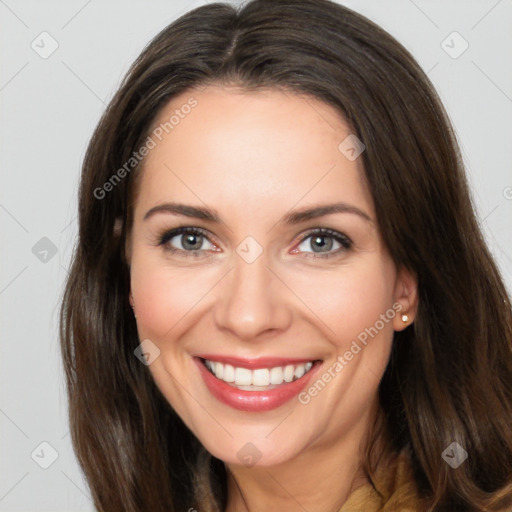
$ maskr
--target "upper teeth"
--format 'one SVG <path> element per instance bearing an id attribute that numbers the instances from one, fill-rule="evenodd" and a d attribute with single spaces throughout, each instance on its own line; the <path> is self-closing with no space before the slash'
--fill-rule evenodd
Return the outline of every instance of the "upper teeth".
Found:
<path id="1" fill-rule="evenodd" d="M 285 382 L 291 382 L 296 379 L 300 378 L 312 368 L 314 362 L 309 362 L 301 364 L 281 366 L 270 368 L 263 368 L 252 370 L 246 368 L 233 366 L 215 361 L 205 360 L 205 364 L 210 371 L 219 379 L 229 383 L 233 383 L 237 386 L 258 386 L 279 385 Z"/>

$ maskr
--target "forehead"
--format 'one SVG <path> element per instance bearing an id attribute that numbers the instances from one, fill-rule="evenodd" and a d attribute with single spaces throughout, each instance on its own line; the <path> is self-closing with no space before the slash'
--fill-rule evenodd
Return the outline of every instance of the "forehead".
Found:
<path id="1" fill-rule="evenodd" d="M 228 201 L 232 207 L 238 207 L 244 211 L 278 207 L 288 209 L 298 202 L 303 206 L 314 203 L 345 200 L 371 211 L 371 200 L 365 184 L 361 157 L 351 162 L 338 147 L 352 132 L 340 113 L 333 107 L 315 98 L 275 89 L 258 90 L 249 92 L 233 87 L 210 86 L 202 90 L 190 90 L 175 97 L 163 108 L 154 121 L 150 135 L 155 143 L 144 161 L 136 209 L 165 201 L 178 199 L 196 203 L 200 202 L 218 208 Z"/>

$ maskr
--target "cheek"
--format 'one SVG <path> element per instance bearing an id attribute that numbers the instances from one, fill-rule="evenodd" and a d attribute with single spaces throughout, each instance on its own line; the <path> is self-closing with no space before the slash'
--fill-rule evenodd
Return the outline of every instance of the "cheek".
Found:
<path id="1" fill-rule="evenodd" d="M 297 307 L 324 331 L 327 338 L 334 342 L 340 350 L 346 350 L 346 346 L 370 329 L 378 322 L 379 335 L 391 337 L 393 329 L 391 320 L 381 327 L 380 316 L 392 310 L 395 273 L 393 265 L 385 256 L 376 253 L 370 257 L 358 260 L 352 265 L 341 265 L 333 270 L 303 269 L 299 270 L 293 266 L 280 269 L 285 282 L 292 283 L 293 293 L 306 308 L 297 303 Z M 175 336 L 180 330 L 180 323 L 188 314 L 192 314 L 200 303 L 204 305 L 205 295 L 219 284 L 219 268 L 214 266 L 198 268 L 166 264 L 161 254 L 153 253 L 134 247 L 131 265 L 131 286 L 134 297 L 140 337 L 160 339 L 176 327 Z"/>
<path id="2" fill-rule="evenodd" d="M 202 270 L 198 279 L 198 269 L 166 265 L 161 256 L 135 250 L 132 257 L 131 268 L 131 287 L 134 298 L 137 317 L 137 323 L 141 337 L 158 338 L 164 337 L 189 313 L 194 309 L 205 295 L 215 284 L 215 274 L 213 270 Z"/>
<path id="3" fill-rule="evenodd" d="M 368 262 L 363 266 L 341 267 L 335 272 L 316 273 L 315 278 L 311 278 L 311 274 L 301 273 L 294 276 L 295 285 L 294 290 L 301 299 L 315 315 L 323 326 L 327 337 L 343 349 L 359 336 L 364 339 L 364 333 L 376 325 L 380 335 L 391 338 L 393 330 L 392 319 L 396 313 L 392 307 L 393 303 L 394 280 L 395 272 L 393 265 L 383 258 L 376 259 L 372 262 Z M 382 316 L 387 314 L 386 321 L 381 321 Z"/>

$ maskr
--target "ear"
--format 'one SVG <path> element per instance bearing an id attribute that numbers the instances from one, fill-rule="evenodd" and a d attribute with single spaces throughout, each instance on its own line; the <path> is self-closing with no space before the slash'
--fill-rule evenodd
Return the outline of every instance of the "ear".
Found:
<path id="1" fill-rule="evenodd" d="M 418 304 L 418 288 L 417 277 L 410 271 L 402 267 L 398 272 L 395 285 L 394 296 L 394 304 L 400 305 L 396 309 L 397 313 L 393 319 L 394 331 L 401 331 L 413 323 L 417 312 Z"/>

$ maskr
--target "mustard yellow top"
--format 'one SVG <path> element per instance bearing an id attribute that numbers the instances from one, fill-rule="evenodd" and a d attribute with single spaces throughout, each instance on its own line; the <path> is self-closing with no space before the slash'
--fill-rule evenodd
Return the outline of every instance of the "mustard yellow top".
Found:
<path id="1" fill-rule="evenodd" d="M 351 493 L 339 512 L 419 512 L 424 510 L 413 478 L 412 471 L 408 457 L 404 451 L 400 455 L 396 456 L 393 462 L 385 467 L 378 468 L 376 472 L 376 480 L 380 493 L 368 482 Z"/>

